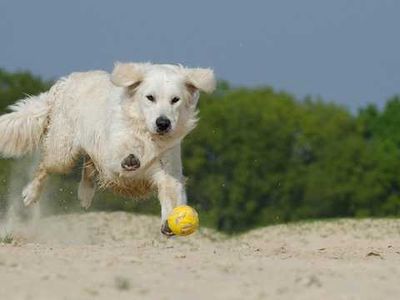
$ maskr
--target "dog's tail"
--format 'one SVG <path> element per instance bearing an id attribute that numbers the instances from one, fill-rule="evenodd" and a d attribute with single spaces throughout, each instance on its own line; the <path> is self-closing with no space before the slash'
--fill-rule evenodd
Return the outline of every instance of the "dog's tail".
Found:
<path id="1" fill-rule="evenodd" d="M 0 154 L 4 157 L 18 157 L 35 151 L 38 147 L 43 134 L 47 126 L 50 107 L 50 102 L 48 99 L 48 91 L 37 96 L 28 97 L 19 101 L 13 105 L 9 106 L 11 112 L 0 116 Z"/>

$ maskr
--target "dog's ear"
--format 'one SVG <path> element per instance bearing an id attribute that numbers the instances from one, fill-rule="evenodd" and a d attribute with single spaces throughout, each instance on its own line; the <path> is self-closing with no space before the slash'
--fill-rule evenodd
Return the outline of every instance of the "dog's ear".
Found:
<path id="1" fill-rule="evenodd" d="M 114 85 L 121 87 L 126 87 L 139 84 L 143 80 L 145 68 L 145 65 L 140 63 L 122 63 L 116 62 L 111 75 L 111 80 Z"/>
<path id="2" fill-rule="evenodd" d="M 197 68 L 193 68 L 195 69 L 186 69 L 186 85 L 192 93 L 198 90 L 208 93 L 212 93 L 215 90 L 216 86 L 216 81 L 215 76 L 213 70 L 209 69 Z"/>

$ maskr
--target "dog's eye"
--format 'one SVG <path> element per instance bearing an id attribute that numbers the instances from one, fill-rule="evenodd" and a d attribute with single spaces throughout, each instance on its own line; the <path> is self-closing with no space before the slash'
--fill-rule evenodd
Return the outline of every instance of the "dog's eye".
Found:
<path id="1" fill-rule="evenodd" d="M 173 98 L 172 98 L 171 102 L 172 104 L 176 103 L 181 99 L 179 97 L 175 97 Z"/>
<path id="2" fill-rule="evenodd" d="M 154 102 L 155 100 L 153 96 L 151 95 L 147 95 L 146 97 L 149 101 Z"/>

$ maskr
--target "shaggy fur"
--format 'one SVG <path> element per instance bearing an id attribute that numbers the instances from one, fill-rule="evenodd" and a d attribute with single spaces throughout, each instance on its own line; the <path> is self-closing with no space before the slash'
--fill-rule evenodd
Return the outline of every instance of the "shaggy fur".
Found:
<path id="1" fill-rule="evenodd" d="M 115 192 L 132 197 L 144 197 L 153 191 L 157 191 L 162 209 L 162 223 L 175 205 L 187 203 L 182 173 L 180 146 L 181 141 L 196 125 L 197 103 L 200 91 L 211 93 L 215 87 L 215 78 L 211 69 L 193 69 L 172 65 L 159 65 L 147 63 L 117 63 L 111 75 L 101 71 L 74 73 L 56 82 L 49 91 L 20 101 L 10 107 L 11 112 L 0 117 L 0 152 L 7 157 L 18 157 L 40 149 L 41 159 L 34 178 L 23 190 L 24 205 L 30 205 L 38 200 L 48 174 L 52 172 L 67 172 L 72 168 L 79 157 L 84 156 L 85 160 L 78 192 L 78 196 L 84 208 L 89 208 L 97 186 L 111 189 Z M 170 120 L 169 131 L 160 133 L 156 124 L 157 120 L 161 116 Z M 127 167 L 122 163 L 133 157 L 136 165 Z"/>

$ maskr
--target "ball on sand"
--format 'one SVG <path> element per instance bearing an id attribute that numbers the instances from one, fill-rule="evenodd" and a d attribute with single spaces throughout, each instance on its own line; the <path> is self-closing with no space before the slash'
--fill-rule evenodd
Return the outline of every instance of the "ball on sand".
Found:
<path id="1" fill-rule="evenodd" d="M 180 236 L 184 236 L 189 235 L 197 230 L 199 225 L 199 221 L 198 214 L 195 209 L 189 206 L 185 205 L 181 205 L 176 207 L 175 207 L 171 213 L 168 217 L 167 221 L 169 227 L 173 233 Z"/>

